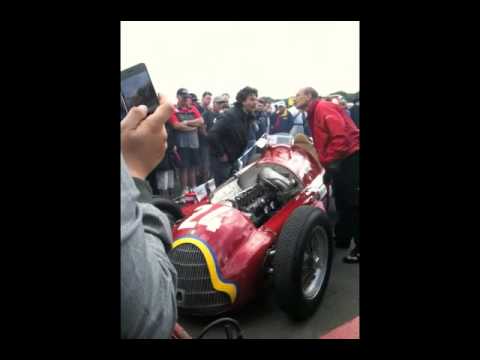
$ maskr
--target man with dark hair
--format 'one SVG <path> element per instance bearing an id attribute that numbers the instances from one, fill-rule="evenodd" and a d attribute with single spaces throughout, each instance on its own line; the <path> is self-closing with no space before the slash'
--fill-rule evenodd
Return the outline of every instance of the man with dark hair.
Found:
<path id="1" fill-rule="evenodd" d="M 200 110 L 202 114 L 203 116 L 203 114 L 207 109 L 211 111 L 210 105 L 212 100 L 212 93 L 207 91 L 203 93 L 202 98 L 202 102 L 200 105 Z"/>
<path id="2" fill-rule="evenodd" d="M 187 191 L 187 186 L 191 188 L 196 187 L 196 169 L 199 164 L 199 142 L 197 129 L 201 127 L 204 122 L 201 115 L 195 106 L 188 106 L 187 99 L 192 98 L 186 89 L 182 88 L 177 91 L 177 98 L 178 102 L 174 112 L 169 120 L 171 124 L 176 131 L 177 149 L 181 159 L 180 178 L 182 192 Z"/>
<path id="3" fill-rule="evenodd" d="M 334 103 L 318 99 L 318 94 L 311 86 L 298 91 L 295 101 L 297 109 L 307 111 L 309 124 L 315 146 L 321 163 L 326 169 L 324 180 L 327 184 L 333 180 L 333 188 L 339 219 L 335 228 L 336 243 L 337 247 L 349 248 L 352 236 L 356 245 L 349 255 L 343 261 L 353 263 L 359 262 L 359 193 L 359 130 L 350 117 L 348 117 L 340 106 Z"/>
<path id="4" fill-rule="evenodd" d="M 234 170 L 234 165 L 238 158 L 243 154 L 247 147 L 249 131 L 255 118 L 254 113 L 256 106 L 256 100 L 258 93 L 256 89 L 250 87 L 246 87 L 238 92 L 234 106 L 230 109 L 222 113 L 217 117 L 214 125 L 208 134 L 208 141 L 210 148 L 210 153 L 211 167 L 216 182 L 216 186 L 220 186 L 231 175 Z"/>

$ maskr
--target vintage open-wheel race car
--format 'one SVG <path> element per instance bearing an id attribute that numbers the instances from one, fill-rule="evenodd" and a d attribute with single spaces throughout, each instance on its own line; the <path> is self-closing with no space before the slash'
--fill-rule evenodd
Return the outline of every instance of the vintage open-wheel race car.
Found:
<path id="1" fill-rule="evenodd" d="M 274 296 L 280 308 L 293 318 L 304 319 L 310 316 L 319 305 L 328 284 L 333 254 L 332 225 L 327 213 L 330 191 L 323 181 L 324 170 L 311 143 L 305 136 L 300 135 L 286 144 L 263 144 L 263 149 L 256 159 L 217 188 L 183 202 L 182 212 L 184 217 L 176 222 L 173 228 L 173 243 L 170 257 L 178 273 L 177 305 L 181 314 L 213 316 L 237 310 L 256 296 L 268 278 L 273 286 Z"/>

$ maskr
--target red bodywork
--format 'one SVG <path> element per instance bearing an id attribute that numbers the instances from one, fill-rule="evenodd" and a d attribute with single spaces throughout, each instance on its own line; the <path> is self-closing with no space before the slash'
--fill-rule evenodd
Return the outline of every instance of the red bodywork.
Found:
<path id="1" fill-rule="evenodd" d="M 174 240 L 189 235 L 200 239 L 207 244 L 214 255 L 219 270 L 223 279 L 236 284 L 237 288 L 237 298 L 231 309 L 236 308 L 246 303 L 254 296 L 264 277 L 263 265 L 266 259 L 267 250 L 273 246 L 278 237 L 283 226 L 292 212 L 301 205 L 309 205 L 325 210 L 323 199 L 316 187 L 307 188 L 316 177 L 323 174 L 321 166 L 308 152 L 298 146 L 275 145 L 266 149 L 262 157 L 255 163 L 260 164 L 273 164 L 280 165 L 288 169 L 298 177 L 303 183 L 303 190 L 289 201 L 267 221 L 257 229 L 246 214 L 239 210 L 229 206 L 220 204 L 211 204 L 208 197 L 200 202 L 184 206 L 182 210 L 187 217 L 181 222 L 175 225 L 173 232 Z M 213 217 L 218 225 L 211 226 Z M 323 184 L 321 175 L 316 182 Z M 207 218 L 203 224 L 199 224 L 203 218 Z"/>

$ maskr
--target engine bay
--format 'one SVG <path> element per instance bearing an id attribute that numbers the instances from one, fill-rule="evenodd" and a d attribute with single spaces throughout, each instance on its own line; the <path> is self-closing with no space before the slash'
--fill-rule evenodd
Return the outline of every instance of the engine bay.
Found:
<path id="1" fill-rule="evenodd" d="M 239 174 L 228 181 L 220 187 L 212 194 L 211 203 L 222 203 L 233 207 L 247 214 L 256 227 L 260 226 L 264 223 L 280 208 L 302 190 L 302 185 L 298 178 L 289 170 L 281 166 L 274 164 L 264 164 L 262 165 L 255 164 L 247 168 Z"/>

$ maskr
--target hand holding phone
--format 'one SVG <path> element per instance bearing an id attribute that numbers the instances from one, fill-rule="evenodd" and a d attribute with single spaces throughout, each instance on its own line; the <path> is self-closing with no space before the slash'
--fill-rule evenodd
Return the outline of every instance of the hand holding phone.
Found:
<path id="1" fill-rule="evenodd" d="M 167 147 L 167 136 L 165 124 L 171 115 L 174 109 L 172 104 L 167 102 L 166 98 L 162 97 L 159 102 L 160 106 L 157 107 L 154 113 L 147 115 L 147 107 L 143 105 L 131 108 L 131 109 L 121 123 L 121 150 L 130 175 L 144 180 L 150 172 L 163 160 Z"/>

